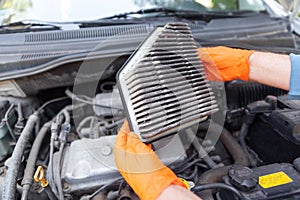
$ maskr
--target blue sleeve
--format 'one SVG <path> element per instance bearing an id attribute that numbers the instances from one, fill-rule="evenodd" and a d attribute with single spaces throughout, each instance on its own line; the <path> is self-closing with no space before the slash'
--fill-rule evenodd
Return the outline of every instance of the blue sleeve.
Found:
<path id="1" fill-rule="evenodd" d="M 293 100 L 294 99 L 299 99 L 300 101 L 300 55 L 290 54 L 291 64 L 292 65 L 291 68 L 290 85 L 290 90 L 288 96 L 288 98 Z"/>

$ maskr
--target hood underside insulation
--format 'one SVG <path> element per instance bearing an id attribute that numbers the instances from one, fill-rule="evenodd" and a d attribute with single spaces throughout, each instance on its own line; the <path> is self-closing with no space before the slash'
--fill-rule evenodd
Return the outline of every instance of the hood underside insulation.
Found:
<path id="1" fill-rule="evenodd" d="M 173 133 L 180 129 L 187 127 L 204 120 L 210 115 L 218 110 L 218 107 L 211 87 L 205 73 L 204 67 L 199 58 L 197 52 L 197 46 L 188 25 L 183 23 L 173 23 L 155 29 L 136 51 L 118 73 L 118 84 L 123 103 L 127 111 L 129 123 L 132 131 L 138 134 L 144 142 L 150 142 Z"/>

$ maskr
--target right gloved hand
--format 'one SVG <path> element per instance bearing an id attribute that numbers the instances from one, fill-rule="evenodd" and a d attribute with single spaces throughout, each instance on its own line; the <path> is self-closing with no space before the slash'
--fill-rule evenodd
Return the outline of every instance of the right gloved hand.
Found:
<path id="1" fill-rule="evenodd" d="M 254 52 L 254 50 L 245 50 L 226 47 L 222 46 L 217 46 L 219 47 L 201 48 L 198 49 L 198 54 L 206 68 L 208 79 L 213 80 L 232 81 L 230 80 L 238 79 L 248 81 L 249 77 L 250 67 L 249 58 Z"/>

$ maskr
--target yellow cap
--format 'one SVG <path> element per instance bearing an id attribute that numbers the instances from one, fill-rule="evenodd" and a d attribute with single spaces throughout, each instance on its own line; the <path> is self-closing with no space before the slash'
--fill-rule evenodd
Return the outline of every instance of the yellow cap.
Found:
<path id="1" fill-rule="evenodd" d="M 181 178 L 179 178 L 184 184 L 189 191 L 190 189 L 190 187 L 188 183 L 185 179 Z"/>

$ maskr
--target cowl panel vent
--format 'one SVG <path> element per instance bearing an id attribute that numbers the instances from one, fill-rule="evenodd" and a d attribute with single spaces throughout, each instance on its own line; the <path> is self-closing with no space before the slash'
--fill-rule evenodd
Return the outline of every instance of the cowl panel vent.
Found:
<path id="1" fill-rule="evenodd" d="M 36 42 L 40 42 L 70 40 L 88 39 L 103 38 L 111 37 L 115 36 L 134 35 L 148 34 L 152 29 L 153 31 L 153 26 L 142 24 L 140 25 L 131 25 L 109 26 L 97 28 L 84 28 L 79 30 L 57 31 L 47 32 L 35 33 L 27 34 L 25 37 L 25 42 L 27 43 Z"/>
<path id="2" fill-rule="evenodd" d="M 207 119 L 207 117 L 218 110 L 218 107 L 211 87 L 206 77 L 204 67 L 198 57 L 196 44 L 188 25 L 184 23 L 171 23 L 161 27 L 156 28 L 131 57 L 118 73 L 118 84 L 124 106 L 127 110 L 129 122 L 132 130 L 139 135 L 142 140 L 146 142 L 150 142 L 176 132 L 179 128 L 183 128 Z"/>

